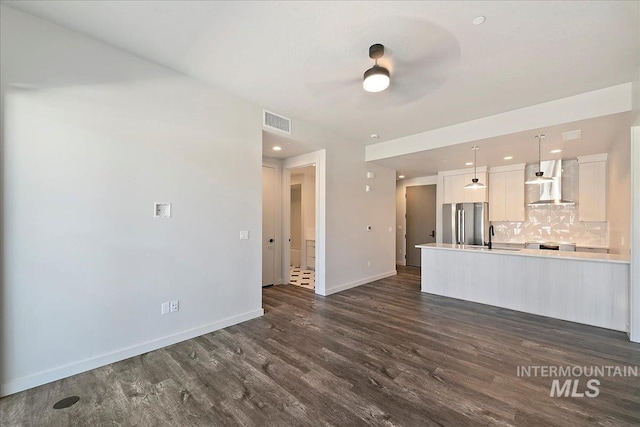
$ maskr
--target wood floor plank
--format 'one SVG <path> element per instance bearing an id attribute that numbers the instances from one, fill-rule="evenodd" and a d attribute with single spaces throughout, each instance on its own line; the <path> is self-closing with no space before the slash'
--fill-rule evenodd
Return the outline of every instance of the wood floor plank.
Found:
<path id="1" fill-rule="evenodd" d="M 518 366 L 601 366 L 640 365 L 640 346 L 629 342 L 622 333 L 459 300 L 421 293 L 419 269 L 399 267 L 400 274 L 324 298 L 296 286 L 276 286 L 263 289 L 265 316 L 165 348 L 0 399 L 0 426 L 69 426 L 74 425 L 170 426 L 459 426 L 474 425 L 537 426 L 635 426 L 640 425 L 640 377 L 601 377 L 600 395 L 595 398 L 549 397 L 552 378 L 516 376 Z M 54 410 L 51 405 L 69 395 L 80 395 L 80 401 L 68 409 Z"/>

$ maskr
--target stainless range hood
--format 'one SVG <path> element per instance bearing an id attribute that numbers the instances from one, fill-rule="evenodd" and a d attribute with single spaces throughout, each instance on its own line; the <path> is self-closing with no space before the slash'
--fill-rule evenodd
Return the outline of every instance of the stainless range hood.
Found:
<path id="1" fill-rule="evenodd" d="M 552 177 L 553 181 L 539 185 L 540 189 L 540 199 L 527 205 L 530 207 L 551 206 L 574 206 L 575 202 L 562 199 L 562 160 L 540 161 L 540 171 L 544 172 L 544 176 Z"/>

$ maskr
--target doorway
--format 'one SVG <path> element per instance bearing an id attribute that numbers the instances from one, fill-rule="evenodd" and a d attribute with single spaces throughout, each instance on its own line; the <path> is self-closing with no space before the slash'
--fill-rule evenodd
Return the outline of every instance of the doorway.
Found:
<path id="1" fill-rule="evenodd" d="M 314 266 L 314 271 L 315 293 L 321 295 L 327 295 L 325 279 L 326 271 L 325 260 L 326 256 L 325 252 L 326 238 L 325 234 L 326 218 L 326 150 L 322 150 L 287 158 L 282 164 L 283 171 L 282 176 L 282 216 L 283 241 L 282 252 L 281 270 L 285 279 L 291 269 L 290 254 L 290 246 L 288 242 L 290 235 L 290 188 L 293 176 L 302 168 L 313 165 L 315 169 L 313 192 L 314 208 L 310 209 L 314 218 L 315 229 L 305 229 L 304 234 L 310 238 L 304 240 L 313 240 L 314 246 L 307 251 L 306 244 L 301 247 L 301 265 L 305 261 Z M 303 199 L 305 193 L 303 188 Z M 287 283 L 284 279 L 282 283 Z"/>
<path id="2" fill-rule="evenodd" d="M 435 234 L 436 226 L 436 185 L 423 185 L 419 186 L 410 186 L 406 187 L 406 262 L 407 266 L 421 267 L 421 250 L 415 247 L 417 244 L 434 243 L 436 240 Z"/>
<path id="3" fill-rule="evenodd" d="M 290 231 L 290 248 L 289 284 L 303 287 L 309 289 L 315 289 L 315 276 L 316 264 L 315 260 L 316 200 L 316 165 L 308 165 L 303 167 L 290 169 L 290 219 L 289 223 Z"/>

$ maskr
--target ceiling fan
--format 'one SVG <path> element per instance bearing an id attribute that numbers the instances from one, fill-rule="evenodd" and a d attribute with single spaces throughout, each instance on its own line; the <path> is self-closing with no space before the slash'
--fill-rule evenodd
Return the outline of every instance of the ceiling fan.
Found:
<path id="1" fill-rule="evenodd" d="M 369 57 L 375 60 L 375 65 L 364 73 L 363 82 L 363 88 L 368 92 L 380 92 L 386 89 L 390 83 L 390 74 L 388 69 L 378 65 L 378 59 L 384 55 L 384 46 L 381 44 L 375 44 L 369 47 Z"/>
<path id="2" fill-rule="evenodd" d="M 386 22 L 389 28 L 403 28 L 401 33 L 395 32 L 380 36 L 385 40 L 381 43 L 367 44 L 369 57 L 375 61 L 373 67 L 364 66 L 364 55 L 359 54 L 364 48 L 356 46 L 357 40 L 341 49 L 327 48 L 315 49 L 308 59 L 305 72 L 305 84 L 310 93 L 327 104 L 339 108 L 358 108 L 363 110 L 385 108 L 406 104 L 421 98 L 442 86 L 453 73 L 460 61 L 461 51 L 458 41 L 450 32 L 430 22 L 409 18 L 396 17 L 393 23 Z"/>

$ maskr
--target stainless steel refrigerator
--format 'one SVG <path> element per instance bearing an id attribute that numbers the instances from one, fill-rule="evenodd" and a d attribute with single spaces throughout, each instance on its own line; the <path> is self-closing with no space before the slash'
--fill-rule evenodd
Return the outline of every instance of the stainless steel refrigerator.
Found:
<path id="1" fill-rule="evenodd" d="M 454 243 L 470 245 L 485 245 L 488 241 L 489 224 L 488 207 L 488 203 L 469 203 L 443 204 L 443 243 Z"/>

